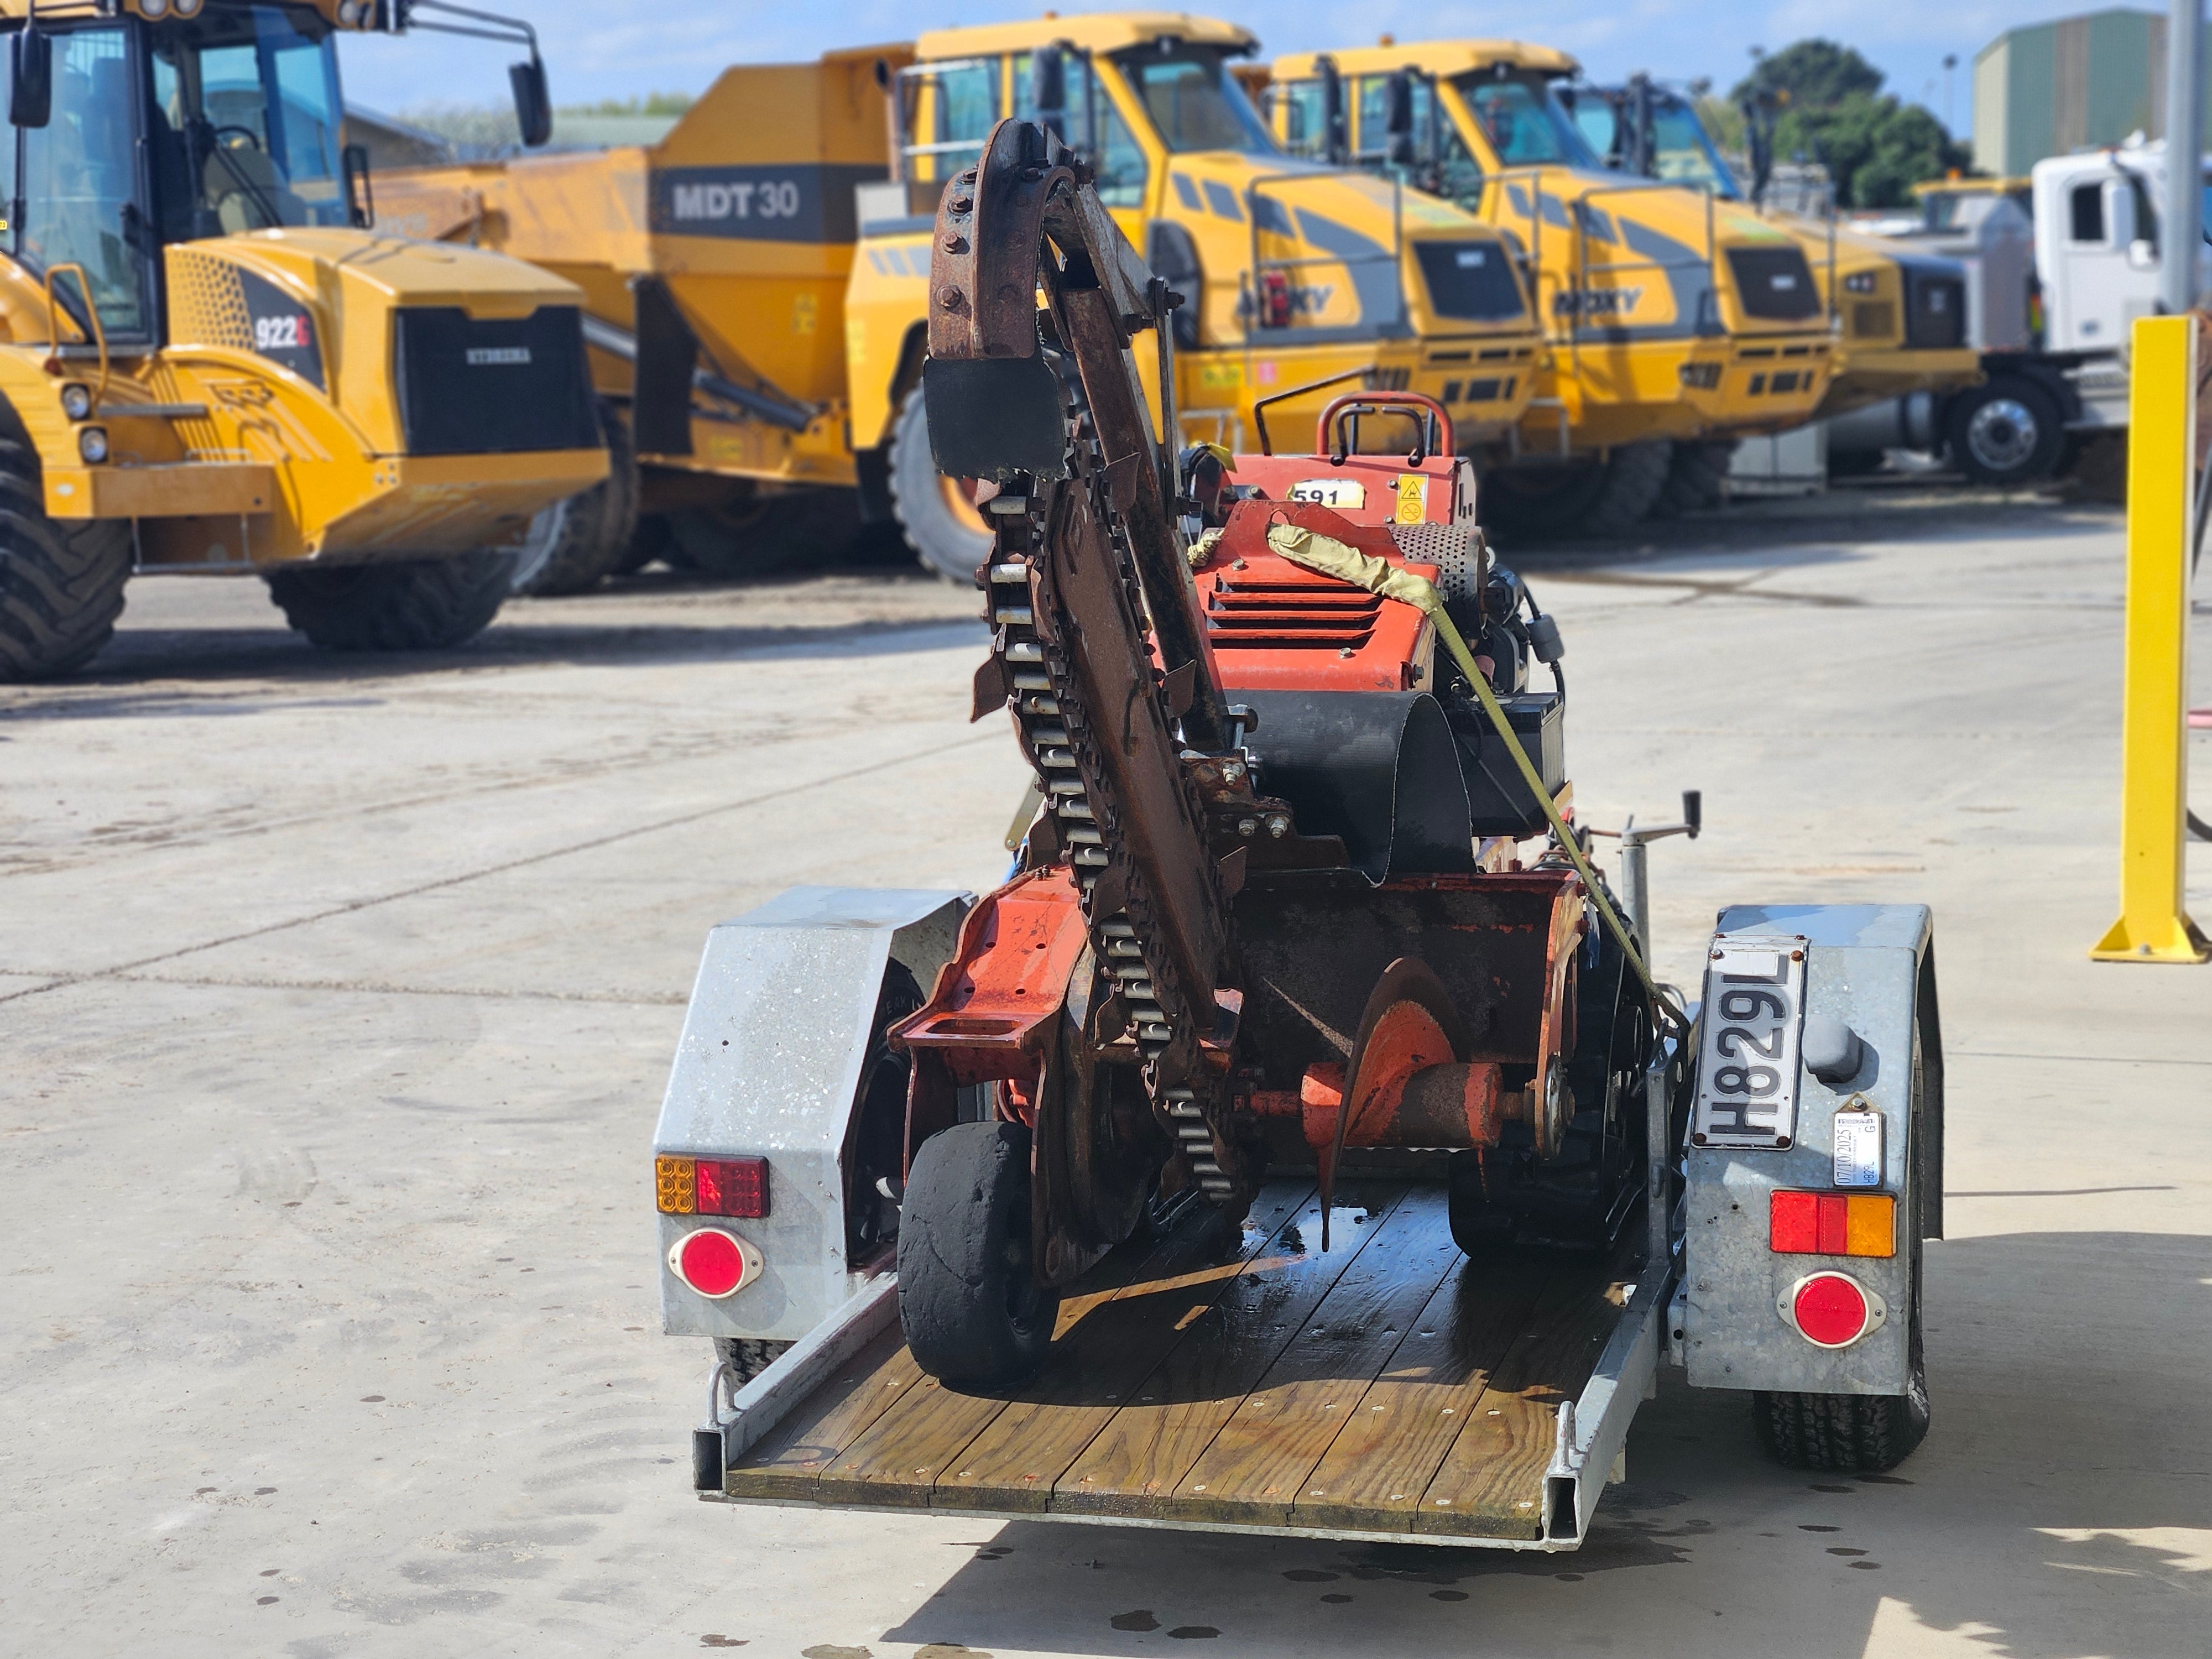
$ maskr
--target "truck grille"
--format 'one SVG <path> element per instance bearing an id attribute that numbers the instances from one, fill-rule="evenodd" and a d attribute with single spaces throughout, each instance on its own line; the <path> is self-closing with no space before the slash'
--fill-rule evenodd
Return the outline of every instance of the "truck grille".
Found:
<path id="1" fill-rule="evenodd" d="M 1906 264 L 1904 269 L 1906 314 L 1906 344 L 1918 349 L 1948 349 L 1960 348 L 1965 343 L 1966 301 L 1964 280 L 1954 272 Z"/>
<path id="2" fill-rule="evenodd" d="M 1856 339 L 1887 339 L 1896 332 L 1896 317 L 1894 304 L 1889 301 L 1856 301 L 1851 307 L 1851 335 Z"/>
<path id="3" fill-rule="evenodd" d="M 1747 316 L 1764 321 L 1804 321 L 1820 315 L 1821 302 L 1802 251 L 1793 245 L 1777 247 L 1732 247 L 1726 252 L 1741 305 Z"/>
<path id="4" fill-rule="evenodd" d="M 1415 246 L 1433 310 L 1438 317 L 1455 320 L 1494 322 L 1521 319 L 1527 313 L 1522 291 L 1504 246 L 1492 242 L 1420 242 Z"/>
<path id="5" fill-rule="evenodd" d="M 402 307 L 394 314 L 394 358 L 404 448 L 410 455 L 509 453 L 593 448 L 600 444 L 587 376 L 579 308 L 549 305 L 520 319 L 472 319 L 459 307 Z"/>

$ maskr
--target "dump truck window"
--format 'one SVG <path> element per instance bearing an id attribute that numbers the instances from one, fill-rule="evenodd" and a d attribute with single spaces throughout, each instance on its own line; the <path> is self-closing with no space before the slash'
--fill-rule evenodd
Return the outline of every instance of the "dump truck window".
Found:
<path id="1" fill-rule="evenodd" d="M 149 33 L 154 60 L 154 150 L 164 234 L 169 240 L 187 240 L 283 225 L 338 225 L 349 219 L 340 180 L 339 104 L 334 58 L 325 44 L 327 33 L 310 15 L 273 7 L 210 9 L 198 17 Z"/>
<path id="2" fill-rule="evenodd" d="M 1273 90 L 1283 112 L 1281 142 L 1290 155 L 1304 159 L 1323 161 L 1328 159 L 1328 137 L 1324 84 L 1317 79 L 1283 84 Z"/>
<path id="3" fill-rule="evenodd" d="M 1741 193 L 1732 173 L 1712 145 L 1711 140 L 1691 106 L 1668 100 L 1659 102 L 1653 113 L 1655 156 L 1657 177 L 1663 181 L 1709 191 L 1723 200 L 1741 200 Z"/>
<path id="4" fill-rule="evenodd" d="M 1281 155 L 1245 94 L 1227 69 L 1220 52 L 1172 45 L 1166 51 L 1147 46 L 1117 54 L 1116 60 L 1135 88 L 1164 146 L 1174 154 L 1225 150 L 1271 157 Z"/>
<path id="5" fill-rule="evenodd" d="M 1000 63 L 996 58 L 917 66 L 902 73 L 908 178 L 924 182 L 942 180 L 979 161 L 982 143 L 1000 115 Z"/>
<path id="6" fill-rule="evenodd" d="M 1482 171 L 1455 124 L 1438 112 L 1433 82 L 1426 76 L 1413 75 L 1410 87 L 1415 166 L 1411 173 L 1397 168 L 1409 184 L 1468 206 L 1480 194 Z M 1370 166 L 1387 165 L 1389 146 L 1388 119 L 1389 76 L 1361 76 L 1357 92 L 1358 133 L 1356 159 Z M 1432 142 L 1436 150 L 1434 167 L 1428 166 Z"/>
<path id="7" fill-rule="evenodd" d="M 1504 166 L 1561 164 L 1595 170 L 1602 166 L 1575 127 L 1545 89 L 1527 81 L 1480 75 L 1464 78 L 1459 84 L 1468 106 Z"/>
<path id="8" fill-rule="evenodd" d="M 1066 106 L 1057 111 L 1035 108 L 1031 93 L 1024 93 L 1024 115 L 1049 127 L 1095 166 L 1097 191 L 1103 206 L 1140 209 L 1144 204 L 1147 169 L 1145 155 L 1087 54 L 1062 48 L 1059 52 L 1062 64 Z"/>
<path id="9" fill-rule="evenodd" d="M 1096 188 L 1102 204 L 1110 208 L 1140 208 L 1144 205 L 1147 176 L 1147 165 L 1145 152 L 1102 84 L 1096 91 L 1099 113 Z"/>
<path id="10" fill-rule="evenodd" d="M 125 222 L 137 214 L 131 62 L 122 27 L 70 29 L 54 35 L 52 118 L 46 127 L 20 130 L 21 212 L 14 246 L 34 270 L 74 262 L 84 269 L 102 327 L 111 335 L 144 335 L 149 317 L 146 260 L 131 242 Z"/>

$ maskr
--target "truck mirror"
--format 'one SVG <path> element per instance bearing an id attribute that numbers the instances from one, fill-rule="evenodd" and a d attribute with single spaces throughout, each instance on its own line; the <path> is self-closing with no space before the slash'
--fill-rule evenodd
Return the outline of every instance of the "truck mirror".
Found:
<path id="1" fill-rule="evenodd" d="M 1322 87 L 1323 141 L 1326 159 L 1333 164 L 1343 165 L 1348 158 L 1348 127 L 1341 75 L 1333 58 L 1323 57 L 1316 63 Z"/>
<path id="2" fill-rule="evenodd" d="M 1389 76 L 1386 84 L 1386 130 L 1390 137 L 1410 137 L 1414 128 L 1413 84 L 1411 74 L 1402 70 Z"/>
<path id="3" fill-rule="evenodd" d="M 509 73 L 521 142 L 526 149 L 545 145 L 551 135 L 552 116 L 546 76 L 542 59 L 534 52 L 528 61 L 510 65 Z"/>
<path id="4" fill-rule="evenodd" d="M 12 82 L 9 111 L 11 123 L 18 128 L 45 128 L 51 120 L 52 79 L 52 36 L 27 26 L 11 42 Z"/>
<path id="5" fill-rule="evenodd" d="M 1030 67 L 1030 103 L 1035 117 L 1066 141 L 1064 127 L 1066 92 L 1065 60 L 1059 48 L 1048 46 L 1032 52 Z"/>

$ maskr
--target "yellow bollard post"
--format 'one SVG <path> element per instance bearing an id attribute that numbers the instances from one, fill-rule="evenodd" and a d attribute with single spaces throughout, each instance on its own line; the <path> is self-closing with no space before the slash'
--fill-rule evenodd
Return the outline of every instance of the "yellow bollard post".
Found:
<path id="1" fill-rule="evenodd" d="M 2098 960 L 2203 963 L 2212 949 L 2185 910 L 2187 586 L 2195 445 L 2197 319 L 2185 315 L 2138 319 L 2133 328 L 2128 473 L 2121 846 L 2121 915 L 2090 953 Z"/>

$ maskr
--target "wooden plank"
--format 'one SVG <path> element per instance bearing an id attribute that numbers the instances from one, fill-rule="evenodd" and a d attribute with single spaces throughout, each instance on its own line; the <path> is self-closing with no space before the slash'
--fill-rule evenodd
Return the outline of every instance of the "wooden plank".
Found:
<path id="1" fill-rule="evenodd" d="M 1266 1253 L 1231 1281 L 1205 1314 L 1191 1322 L 1164 1358 L 1055 1483 L 1050 1506 L 1053 1510 L 1164 1518 L 1182 1514 L 1175 1495 L 1187 1473 L 1256 1382 L 1261 1377 L 1405 1194 L 1403 1184 L 1362 1183 L 1340 1191 L 1340 1212 L 1364 1204 L 1372 1218 L 1367 1225 L 1336 1224 L 1328 1249 L 1320 1248 L 1321 1212 L 1317 1200 L 1303 1206 Z"/>
<path id="2" fill-rule="evenodd" d="M 1289 1517 L 1290 1525 L 1409 1532 L 1422 1495 L 1490 1382 L 1491 1374 L 1528 1322 L 1538 1291 L 1551 1271 L 1548 1264 L 1521 1259 L 1478 1267 L 1462 1259 L 1422 1309 L 1322 1459 L 1306 1479 Z"/>
<path id="3" fill-rule="evenodd" d="M 820 1475 L 816 1502 L 927 1508 L 938 1474 L 1006 1408 L 1012 1391 L 967 1389 L 925 1376 L 851 1443 Z M 1127 1251 L 1108 1256 L 1082 1278 L 1061 1302 L 1048 1366 L 1059 1363 L 1089 1317 L 1149 1269 L 1160 1248 L 1147 1251 Z"/>
<path id="4" fill-rule="evenodd" d="M 1559 1265 L 1544 1289 L 1525 1330 L 1500 1362 L 1487 1389 L 1425 1492 L 1414 1519 L 1416 1532 L 1532 1540 L 1540 1534 L 1543 1475 L 1553 1455 L 1559 1407 L 1580 1393 L 1621 1313 L 1626 1291 L 1632 1284 L 1632 1261 L 1624 1257 L 1607 1262 Z"/>
<path id="5" fill-rule="evenodd" d="M 895 1325 L 872 1341 L 726 1472 L 725 1491 L 732 1496 L 769 1498 L 793 1503 L 814 1501 L 821 1471 L 921 1377 Z"/>
<path id="6" fill-rule="evenodd" d="M 1291 1505 L 1405 1333 L 1461 1255 L 1452 1240 L 1442 1194 L 1427 1191 L 1408 1195 L 1380 1224 L 1370 1224 L 1375 1234 L 1233 1413 L 1176 1489 L 1176 1498 L 1187 1511 L 1224 1523 L 1287 1525 Z"/>
<path id="7" fill-rule="evenodd" d="M 1233 1251 L 1223 1255 L 1210 1215 L 1195 1215 L 1157 1251 L 1142 1280 L 1132 1284 L 1079 1325 L 1040 1373 L 939 1476 L 933 1503 L 940 1509 L 984 1509 L 997 1512 L 1043 1512 L 1056 1480 L 1080 1454 L 1194 1320 L 1204 1313 L 1249 1261 L 1259 1255 L 1313 1194 L 1310 1182 L 1272 1183 L 1260 1193 Z"/>

